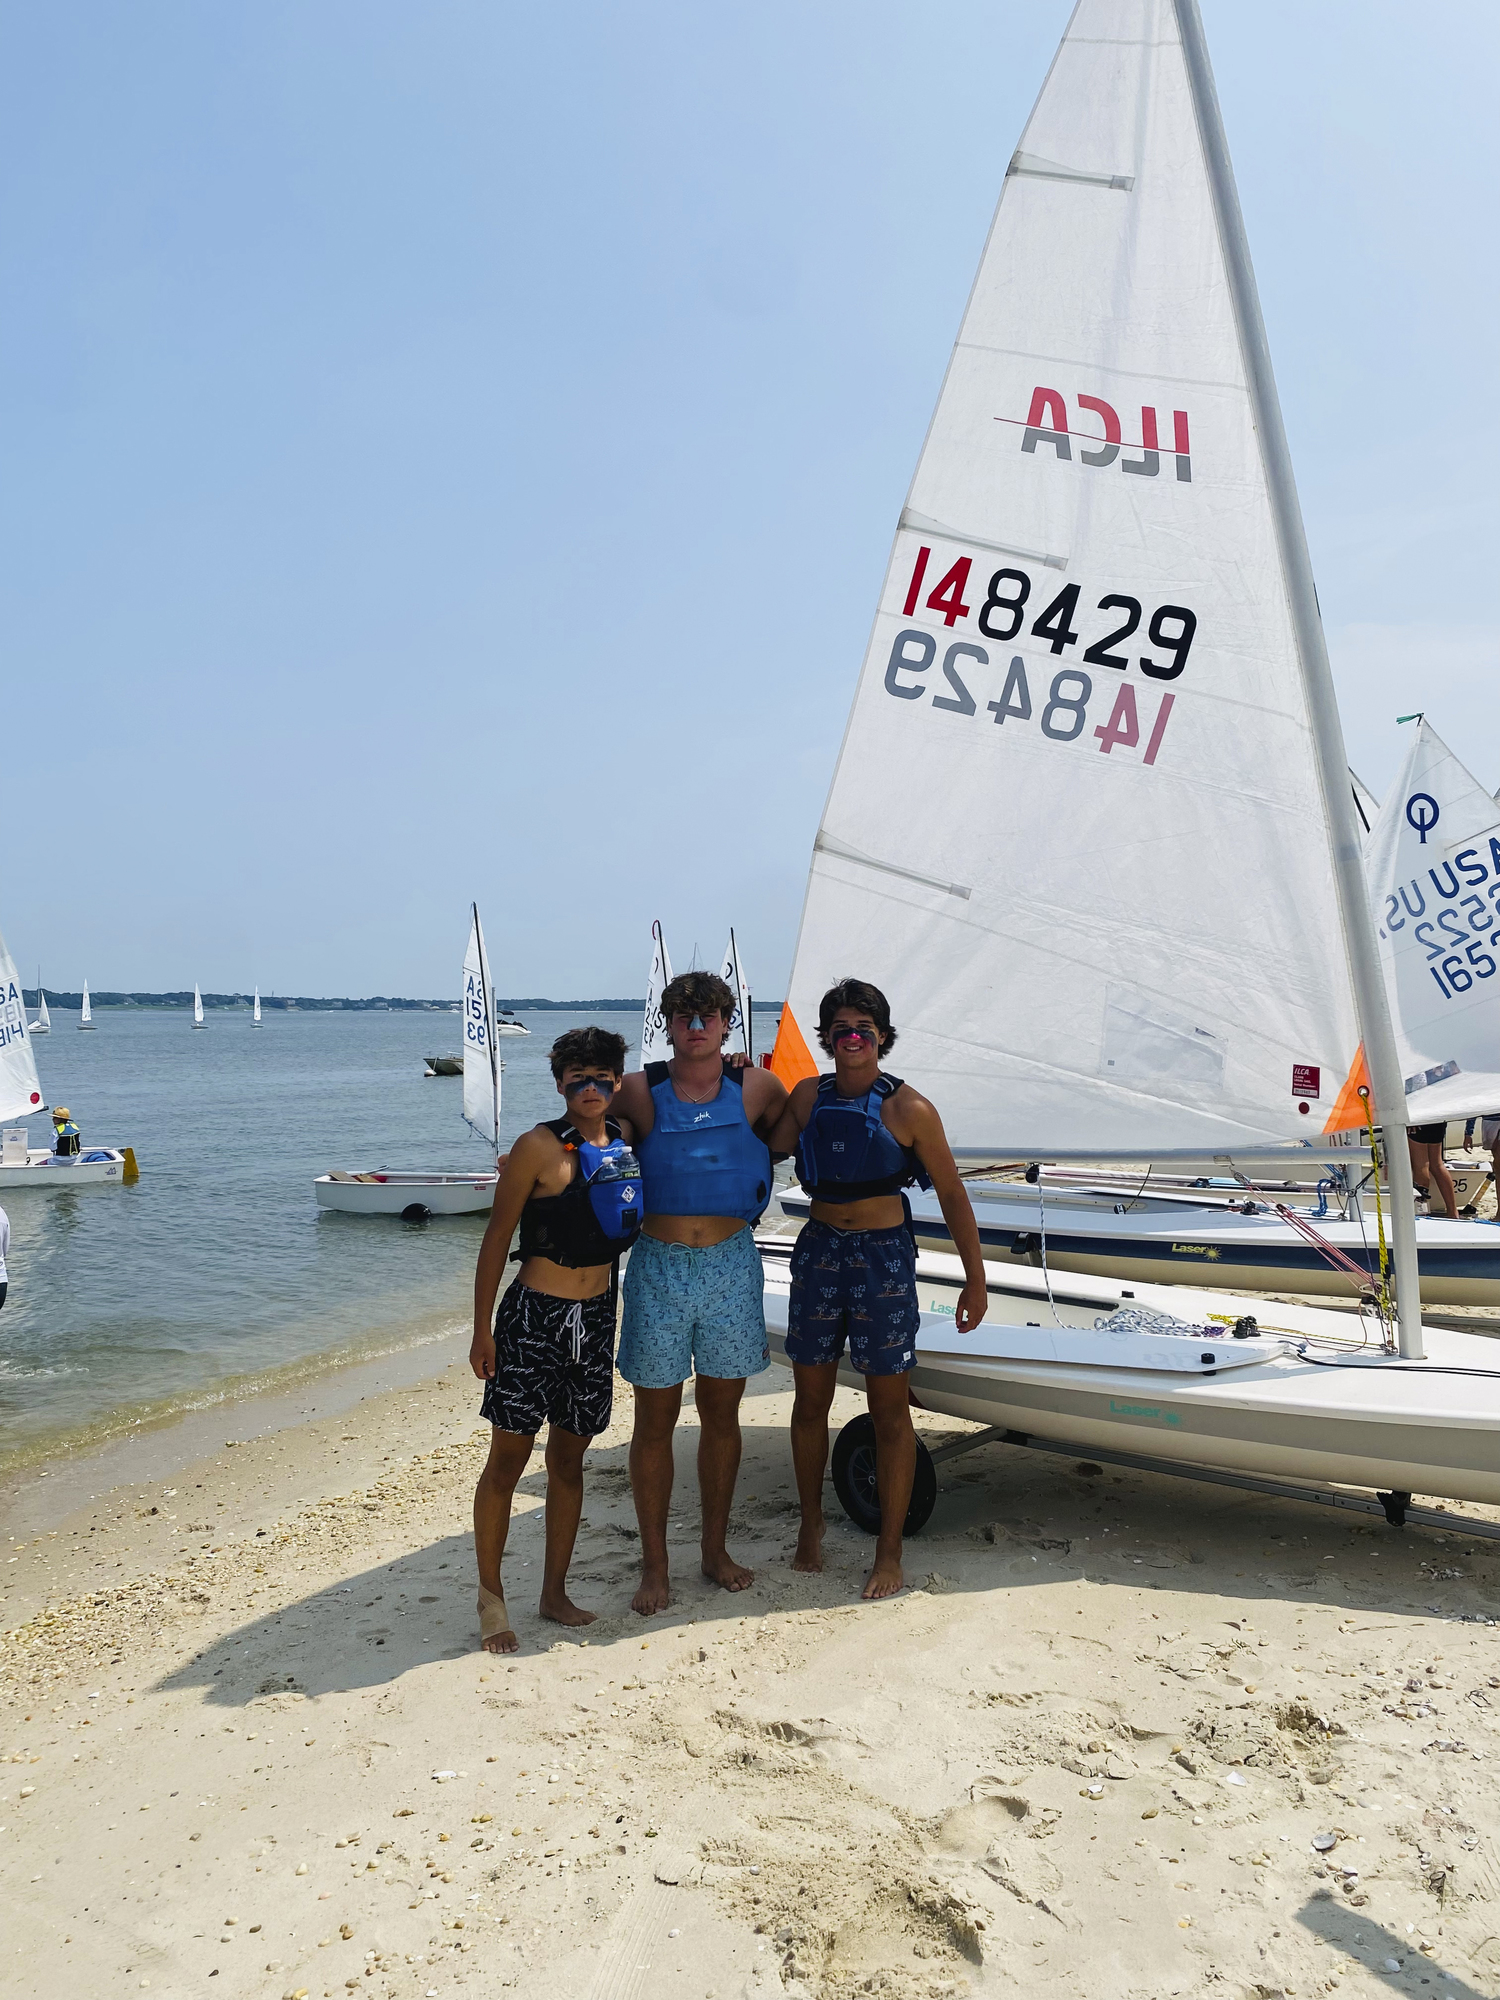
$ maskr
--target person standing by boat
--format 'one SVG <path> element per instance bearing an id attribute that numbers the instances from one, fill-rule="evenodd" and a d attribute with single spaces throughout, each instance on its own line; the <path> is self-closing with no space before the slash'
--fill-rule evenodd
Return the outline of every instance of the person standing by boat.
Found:
<path id="1" fill-rule="evenodd" d="M 65 1107 L 56 1107 L 52 1113 L 54 1136 L 53 1160 L 55 1164 L 72 1165 L 81 1151 L 81 1129 L 73 1122 L 70 1111 Z"/>
<path id="2" fill-rule="evenodd" d="M 670 980 L 660 1001 L 674 1055 L 626 1078 L 618 1105 L 635 1129 L 645 1189 L 646 1221 L 626 1271 L 618 1371 L 636 1390 L 630 1470 L 642 1542 L 642 1577 L 631 1606 L 643 1616 L 666 1609 L 671 1600 L 666 1534 L 674 1476 L 674 1433 L 688 1376 L 695 1380 L 703 1574 L 730 1592 L 746 1589 L 754 1574 L 729 1556 L 725 1540 L 742 1445 L 738 1412 L 748 1377 L 769 1367 L 761 1264 L 752 1233 L 771 1195 L 772 1164 L 766 1138 L 786 1105 L 785 1087 L 768 1070 L 728 1065 L 721 1054 L 735 1005 L 728 984 L 716 974 L 696 970 Z"/>
<path id="3" fill-rule="evenodd" d="M 476 1270 L 471 1368 L 485 1384 L 481 1414 L 493 1426 L 490 1454 L 474 1496 L 474 1519 L 482 1645 L 490 1652 L 515 1653 L 519 1644 L 504 1602 L 501 1572 L 515 1486 L 525 1470 L 542 1423 L 548 1423 L 544 1564 L 540 1615 L 567 1626 L 587 1626 L 597 1615 L 573 1604 L 565 1587 L 581 1514 L 584 1451 L 611 1420 L 617 1261 L 639 1229 L 642 1204 L 638 1166 L 629 1150 L 630 1127 L 608 1111 L 624 1072 L 625 1040 L 611 1031 L 590 1026 L 560 1035 L 550 1051 L 551 1070 L 568 1114 L 521 1135 L 504 1161 Z M 494 1311 L 512 1239 L 520 1225 L 520 1272 Z"/>
<path id="4" fill-rule="evenodd" d="M 887 1597 L 903 1587 L 902 1536 L 917 1462 L 909 1393 L 920 1315 L 916 1287 L 916 1250 L 905 1186 L 932 1186 L 966 1274 L 955 1312 L 958 1332 L 973 1331 L 986 1315 L 987 1289 L 977 1225 L 939 1116 L 931 1102 L 879 1065 L 897 1039 L 885 994 L 868 982 L 845 978 L 827 991 L 820 1002 L 818 1039 L 834 1060 L 834 1073 L 798 1082 L 770 1142 L 775 1153 L 795 1152 L 799 1179 L 813 1204 L 793 1251 L 786 1351 L 796 1382 L 791 1434 L 802 1521 L 792 1568 L 805 1573 L 822 1572 L 822 1492 L 829 1442 L 827 1421 L 846 1340 L 854 1369 L 863 1374 L 875 1434 L 881 1525 L 865 1599 Z"/>
<path id="5" fill-rule="evenodd" d="M 1456 1192 L 1444 1158 L 1446 1123 L 1440 1122 L 1409 1127 L 1407 1133 L 1413 1178 L 1418 1200 L 1430 1200 L 1431 1185 L 1436 1185 L 1448 1219 L 1457 1219 Z"/>

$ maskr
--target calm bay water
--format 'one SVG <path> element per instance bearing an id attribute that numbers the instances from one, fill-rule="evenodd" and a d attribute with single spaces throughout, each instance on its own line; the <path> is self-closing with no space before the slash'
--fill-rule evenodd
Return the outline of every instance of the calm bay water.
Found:
<path id="1" fill-rule="evenodd" d="M 270 1013 L 257 1031 L 246 1014 L 210 1013 L 205 1031 L 194 1032 L 185 1013 L 142 1009 L 99 1012 L 96 1033 L 79 1033 L 76 1015 L 53 1012 L 54 1033 L 34 1044 L 45 1098 L 68 1105 L 89 1144 L 133 1145 L 142 1174 L 138 1185 L 5 1193 L 12 1229 L 9 1300 L 0 1314 L 0 1462 L 31 1454 L 69 1433 L 106 1433 L 161 1410 L 208 1400 L 245 1381 L 435 1337 L 466 1315 L 484 1216 L 447 1218 L 420 1225 L 318 1211 L 313 1176 L 330 1168 L 483 1166 L 487 1151 L 461 1124 L 461 1078 L 424 1079 L 422 1057 L 458 1049 L 459 1016 L 411 1013 Z M 546 1065 L 553 1037 L 593 1018 L 638 1042 L 640 1016 L 547 1012 L 531 1017 L 532 1037 L 504 1039 L 503 1134 L 508 1137 L 562 1110 Z M 32 1121 L 32 1144 L 50 1139 L 50 1129 Z"/>

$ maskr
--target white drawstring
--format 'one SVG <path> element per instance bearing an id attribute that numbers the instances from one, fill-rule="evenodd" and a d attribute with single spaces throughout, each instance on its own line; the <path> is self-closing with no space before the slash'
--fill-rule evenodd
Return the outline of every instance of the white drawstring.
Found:
<path id="1" fill-rule="evenodd" d="M 572 1359 L 575 1364 L 580 1362 L 585 1327 L 582 1301 L 572 1303 L 564 1319 L 564 1330 L 571 1334 L 572 1344 Z"/>

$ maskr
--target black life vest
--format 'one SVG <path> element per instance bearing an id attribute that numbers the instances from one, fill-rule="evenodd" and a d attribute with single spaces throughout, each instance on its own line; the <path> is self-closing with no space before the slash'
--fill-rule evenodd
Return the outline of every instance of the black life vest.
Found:
<path id="1" fill-rule="evenodd" d="M 511 1260 L 523 1262 L 532 1256 L 545 1258 L 565 1268 L 586 1268 L 612 1264 L 637 1237 L 643 1204 L 638 1199 L 627 1203 L 620 1196 L 632 1186 L 631 1176 L 598 1172 L 602 1163 L 632 1161 L 616 1119 L 606 1117 L 606 1148 L 597 1148 L 583 1141 L 568 1118 L 543 1123 L 565 1147 L 578 1152 L 578 1167 L 568 1186 L 555 1196 L 532 1196 L 521 1209 L 518 1248 Z"/>

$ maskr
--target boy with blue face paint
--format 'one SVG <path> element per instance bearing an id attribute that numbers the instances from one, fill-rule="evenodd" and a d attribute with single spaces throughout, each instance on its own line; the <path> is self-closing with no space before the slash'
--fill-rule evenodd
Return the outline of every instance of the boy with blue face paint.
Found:
<path id="1" fill-rule="evenodd" d="M 673 1482 L 673 1437 L 686 1379 L 693 1374 L 700 1429 L 698 1471 L 702 1507 L 701 1564 L 707 1578 L 732 1592 L 748 1588 L 754 1575 L 730 1556 L 724 1543 L 741 1450 L 739 1407 L 747 1378 L 770 1366 L 763 1305 L 763 1275 L 752 1229 L 770 1200 L 772 1167 L 766 1137 L 786 1102 L 785 1087 L 768 1070 L 729 1067 L 720 1054 L 734 1008 L 731 990 L 716 974 L 691 971 L 668 983 L 661 1004 L 674 1056 L 626 1078 L 617 1105 L 634 1129 L 644 1184 L 646 1220 L 627 1267 L 618 1367 L 636 1391 L 630 1466 L 642 1542 L 642 1579 L 632 1605 L 642 1616 L 666 1609 L 670 1601 L 666 1532 Z"/>
<path id="2" fill-rule="evenodd" d="M 515 1652 L 519 1644 L 504 1601 L 500 1572 L 515 1485 L 526 1468 L 542 1423 L 548 1423 L 545 1561 L 540 1604 L 541 1616 L 568 1626 L 588 1625 L 596 1616 L 571 1602 L 565 1584 L 581 1513 L 583 1457 L 588 1444 L 611 1420 L 617 1259 L 635 1238 L 641 1210 L 639 1170 L 628 1146 L 633 1131 L 612 1109 L 623 1073 L 625 1042 L 611 1031 L 591 1026 L 559 1036 L 551 1052 L 551 1068 L 567 1114 L 521 1135 L 504 1162 L 476 1271 L 471 1368 L 485 1384 L 481 1414 L 493 1426 L 490 1457 L 475 1492 L 474 1515 L 482 1644 L 491 1652 Z M 516 1226 L 520 1225 L 520 1273 L 494 1309 Z"/>

